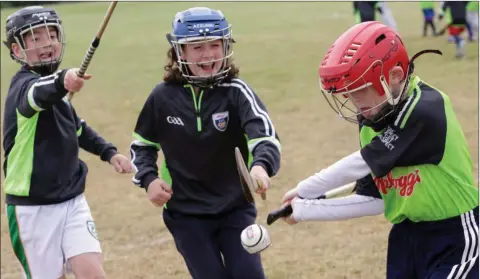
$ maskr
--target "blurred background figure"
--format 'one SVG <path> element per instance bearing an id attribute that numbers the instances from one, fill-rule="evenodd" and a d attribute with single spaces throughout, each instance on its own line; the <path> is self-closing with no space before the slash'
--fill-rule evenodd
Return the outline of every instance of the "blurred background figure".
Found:
<path id="1" fill-rule="evenodd" d="M 356 23 L 359 23 L 369 21 L 375 21 L 376 19 L 376 13 L 375 15 L 376 10 L 382 13 L 381 9 L 377 5 L 378 1 L 353 1 L 354 13 L 356 21 Z"/>
<path id="2" fill-rule="evenodd" d="M 432 31 L 432 35 L 435 36 L 437 35 L 436 29 L 434 21 L 435 17 L 435 1 L 421 1 L 420 3 L 422 10 L 424 18 L 423 31 L 423 37 L 426 37 L 429 25 Z"/>
<path id="3" fill-rule="evenodd" d="M 458 59 L 464 57 L 465 40 L 463 39 L 462 34 L 467 28 L 466 11 L 466 7 L 469 1 L 444 1 L 442 5 L 439 17 L 440 22 L 444 18 L 445 14 L 450 15 L 450 19 L 451 20 L 447 21 L 446 29 L 448 29 L 449 36 L 451 36 L 453 40 L 456 45 L 456 58 Z"/>
<path id="4" fill-rule="evenodd" d="M 380 13 L 382 20 L 385 25 L 389 26 L 397 31 L 397 26 L 392 13 L 390 9 L 385 2 L 381 1 L 353 1 L 353 5 L 355 18 L 355 22 L 358 23 L 369 21 L 377 21 L 376 16 L 376 12 Z"/>
<path id="5" fill-rule="evenodd" d="M 442 20 L 445 22 L 443 27 L 437 32 L 437 36 L 441 36 L 444 35 L 448 28 L 448 27 L 451 23 L 451 17 L 450 10 L 448 7 L 444 7 L 444 3 L 447 1 L 442 1 L 440 2 L 439 15 L 439 20 L 442 21 Z M 451 36 L 450 35 L 448 39 L 449 41 L 450 42 L 454 42 L 453 37 Z"/>
<path id="6" fill-rule="evenodd" d="M 467 5 L 467 23 L 470 27 L 470 30 L 471 34 L 470 39 L 471 41 L 476 40 L 478 40 L 479 24 L 478 26 L 479 12 L 479 2 L 477 1 L 470 1 Z"/>
<path id="7" fill-rule="evenodd" d="M 377 3 L 378 11 L 381 13 L 383 22 L 386 25 L 390 27 L 396 31 L 398 31 L 397 25 L 392 13 L 386 1 L 382 1 Z"/>

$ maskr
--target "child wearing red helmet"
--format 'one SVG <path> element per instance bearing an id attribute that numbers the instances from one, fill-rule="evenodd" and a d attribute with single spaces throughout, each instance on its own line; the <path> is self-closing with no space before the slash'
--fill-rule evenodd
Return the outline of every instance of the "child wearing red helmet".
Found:
<path id="1" fill-rule="evenodd" d="M 393 224 L 388 240 L 387 279 L 441 278 L 478 278 L 478 189 L 475 185 L 472 173 L 472 163 L 467 143 L 448 96 L 420 79 L 414 72 L 413 62 L 420 55 L 428 52 L 441 53 L 433 50 L 425 50 L 410 58 L 398 32 L 378 22 L 371 21 L 355 25 L 339 37 L 327 52 L 319 67 L 320 84 L 322 93 L 336 112 L 346 120 L 359 124 L 361 149 L 300 182 L 296 187 L 285 194 L 283 202 L 291 205 L 293 212 L 286 220 L 290 224 L 311 220 L 341 220 L 384 213 L 385 217 Z M 335 188 L 357 180 L 357 189 L 355 194 L 345 197 L 327 200 L 314 199 Z"/>

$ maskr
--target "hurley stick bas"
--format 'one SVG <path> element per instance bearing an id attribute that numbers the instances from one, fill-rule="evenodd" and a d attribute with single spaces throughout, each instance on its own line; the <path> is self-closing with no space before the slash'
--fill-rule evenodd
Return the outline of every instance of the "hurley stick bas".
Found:
<path id="1" fill-rule="evenodd" d="M 241 152 L 237 146 L 235 149 L 235 157 L 238 171 L 243 191 L 246 199 L 249 203 L 255 202 L 254 196 L 257 189 L 261 188 L 261 180 L 256 181 L 252 178 L 250 174 Z M 262 200 L 266 200 L 266 193 L 262 193 L 261 196 Z"/>

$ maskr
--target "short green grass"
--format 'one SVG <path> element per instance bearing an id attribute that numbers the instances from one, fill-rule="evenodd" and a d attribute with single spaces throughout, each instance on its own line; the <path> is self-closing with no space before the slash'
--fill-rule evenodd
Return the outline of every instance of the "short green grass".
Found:
<path id="1" fill-rule="evenodd" d="M 161 82 L 168 44 L 165 35 L 176 12 L 197 5 L 204 5 L 223 10 L 233 27 L 233 34 L 237 41 L 234 58 L 241 71 L 241 77 L 251 85 L 266 104 L 281 139 L 283 148 L 282 167 L 266 202 L 259 202 L 259 223 L 264 223 L 267 213 L 279 206 L 281 197 L 300 180 L 359 148 L 357 127 L 337 118 L 320 94 L 317 75 L 318 64 L 332 42 L 354 23 L 351 4 L 347 2 L 280 2 L 275 3 L 245 2 L 240 3 L 218 2 L 205 4 L 181 2 L 120 2 L 117 7 L 88 71 L 95 76 L 73 100 L 78 114 L 101 134 L 118 146 L 120 151 L 127 154 L 132 132 L 139 112 L 147 96 L 156 83 Z M 130 181 L 130 175 L 116 175 L 111 167 L 83 151 L 81 156 L 90 167 L 86 194 L 101 238 L 105 259 L 105 268 L 111 278 L 188 278 L 187 269 L 162 221 L 161 211 L 149 203 L 143 190 L 136 188 Z M 268 278 L 383 278 L 385 271 L 386 241 L 390 226 L 382 216 L 340 222 L 306 223 L 291 227 L 281 222 L 269 228 L 273 243 L 262 255 Z M 454 46 L 447 43 L 446 37 L 421 38 L 422 16 L 419 3 L 389 3 L 411 56 L 422 49 L 440 49 L 444 56 L 426 55 L 417 60 L 416 71 L 424 79 L 449 95 L 465 132 L 474 161 L 474 174 L 478 179 L 478 43 L 468 44 L 466 60 L 458 61 L 454 59 Z M 63 20 L 67 36 L 67 46 L 62 67 L 78 67 L 107 10 L 108 2 L 96 3 L 64 4 L 56 6 Z M 4 205 L 2 206 L 1 267 L 2 278 L 19 278 L 19 268 L 10 246 Z M 11 77 L 18 68 L 18 64 L 10 60 L 7 49 L 1 46 L 1 92 L 2 109 Z M 2 23 L 13 10 L 3 9 L 1 13 Z M 6 32 L 2 29 L 2 40 Z"/>

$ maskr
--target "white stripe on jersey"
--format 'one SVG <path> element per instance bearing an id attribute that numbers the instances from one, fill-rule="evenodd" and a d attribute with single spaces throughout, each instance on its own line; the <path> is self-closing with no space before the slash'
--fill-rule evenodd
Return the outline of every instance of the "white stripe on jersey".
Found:
<path id="1" fill-rule="evenodd" d="M 406 103 L 403 107 L 399 114 L 398 115 L 394 123 L 394 126 L 399 126 L 399 123 L 402 118 L 402 117 L 407 110 L 409 109 L 410 105 L 413 100 L 417 95 L 419 93 L 415 93 L 414 91 L 414 93 L 410 95 Z"/>
<path id="2" fill-rule="evenodd" d="M 49 80 L 54 78 L 58 78 L 58 74 L 62 71 L 60 70 L 50 75 L 38 78 L 40 79 L 38 80 L 46 81 L 44 80 Z"/>
<path id="3" fill-rule="evenodd" d="M 39 106 L 35 101 L 35 96 L 34 98 L 36 88 L 39 87 L 52 84 L 59 78 L 59 71 L 54 74 L 47 76 L 39 78 L 39 80 L 32 85 L 28 91 L 27 95 L 28 101 L 31 107 L 36 111 L 41 111 L 45 110 L 45 109 Z"/>
<path id="4" fill-rule="evenodd" d="M 227 87 L 235 87 L 239 89 L 244 95 L 249 102 L 253 112 L 257 117 L 261 118 L 264 124 L 265 131 L 266 135 L 271 137 L 275 137 L 275 130 L 273 125 L 268 115 L 258 104 L 253 93 L 249 87 L 242 81 L 238 79 L 234 79 L 232 83 L 222 83 L 218 86 Z"/>

